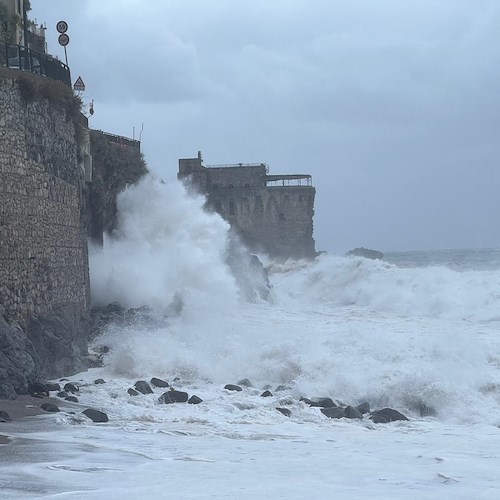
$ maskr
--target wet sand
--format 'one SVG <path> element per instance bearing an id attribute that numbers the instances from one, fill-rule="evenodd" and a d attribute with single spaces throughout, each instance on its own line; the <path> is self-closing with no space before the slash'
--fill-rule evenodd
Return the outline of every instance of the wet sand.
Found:
<path id="1" fill-rule="evenodd" d="M 40 415 L 47 415 L 48 413 L 41 409 L 40 405 L 49 402 L 58 405 L 62 409 L 61 400 L 49 397 L 38 398 L 27 395 L 23 395 L 14 400 L 0 400 L 0 410 L 7 412 L 11 418 L 11 422 L 0 422 L 0 445 L 7 445 L 12 444 L 13 440 L 9 435 L 9 431 L 14 428 L 13 424 L 17 422 L 30 420 L 28 419 Z"/>
<path id="2" fill-rule="evenodd" d="M 12 421 L 17 421 L 26 417 L 30 417 L 46 413 L 40 407 L 41 404 L 51 402 L 61 407 L 61 400 L 49 397 L 42 398 L 38 398 L 27 395 L 23 395 L 14 400 L 0 400 L 0 410 L 6 411 L 9 415 Z M 2 432 L 5 432 L 5 428 L 1 427 Z M 1 425 L 8 425 L 8 421 L 7 423 Z"/>
<path id="3" fill-rule="evenodd" d="M 11 441 L 9 437 L 4 435 L 0 434 L 0 445 L 7 444 L 9 444 Z"/>

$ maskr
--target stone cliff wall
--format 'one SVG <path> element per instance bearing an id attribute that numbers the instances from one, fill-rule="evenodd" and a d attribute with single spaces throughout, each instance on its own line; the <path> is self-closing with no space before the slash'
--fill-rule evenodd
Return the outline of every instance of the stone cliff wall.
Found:
<path id="1" fill-rule="evenodd" d="M 236 188 L 210 190 L 208 196 L 208 205 L 230 222 L 231 226 L 235 227 L 243 240 L 251 249 L 265 251 L 271 256 L 288 257 L 315 257 L 313 234 L 313 211 L 315 191 L 313 187 L 307 186 L 268 186 L 261 188 Z"/>
<path id="2" fill-rule="evenodd" d="M 78 356 L 86 350 L 88 326 L 87 318 L 90 307 L 87 244 L 84 223 L 82 194 L 83 174 L 78 164 L 78 149 L 73 95 L 70 88 L 35 75 L 25 75 L 13 70 L 0 72 L 0 313 L 13 325 L 18 324 L 24 333 L 28 353 L 32 351 L 37 372 L 54 376 L 77 367 Z M 22 392 L 24 386 L 21 382 L 19 387 L 13 387 L 18 392 Z M 10 357 L 6 347 L 2 355 Z"/>
<path id="3" fill-rule="evenodd" d="M 216 167 L 204 167 L 200 152 L 197 158 L 179 159 L 178 179 L 187 179 L 194 188 L 207 196 L 207 206 L 220 214 L 240 236 L 245 244 L 252 250 L 265 252 L 274 257 L 314 258 L 316 254 L 313 236 L 313 224 L 315 189 L 308 181 L 311 177 L 307 175 L 269 176 L 266 164 L 243 165 Z M 296 181 L 300 178 L 306 185 L 290 185 L 290 180 Z M 282 180 L 282 185 L 268 185 L 269 181 Z"/>

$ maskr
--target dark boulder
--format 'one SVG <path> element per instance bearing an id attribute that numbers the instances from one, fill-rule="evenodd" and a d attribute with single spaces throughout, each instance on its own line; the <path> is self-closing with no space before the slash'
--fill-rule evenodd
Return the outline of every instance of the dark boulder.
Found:
<path id="1" fill-rule="evenodd" d="M 140 380 L 135 383 L 134 388 L 139 392 L 145 395 L 146 394 L 151 394 L 154 392 L 153 391 L 148 383 L 149 382 L 143 381 L 145 380 Z"/>
<path id="2" fill-rule="evenodd" d="M 131 388 L 130 387 L 127 391 L 127 393 L 131 396 L 138 396 L 139 394 L 139 392 Z"/>
<path id="3" fill-rule="evenodd" d="M 327 397 L 323 397 L 319 398 L 315 398 L 313 399 L 305 398 L 300 398 L 300 401 L 302 401 L 312 407 L 328 408 L 335 407 L 337 406 L 333 400 L 331 398 Z"/>
<path id="4" fill-rule="evenodd" d="M 248 378 L 247 378 L 240 380 L 238 383 L 238 385 L 250 388 L 250 387 L 254 387 L 253 386 L 251 382 Z"/>
<path id="5" fill-rule="evenodd" d="M 64 385 L 64 391 L 74 394 L 79 392 L 79 387 L 74 384 L 70 382 L 69 382 Z"/>
<path id="6" fill-rule="evenodd" d="M 94 382 L 95 385 L 105 384 L 106 383 L 104 379 L 100 378 L 98 380 L 97 378 Z"/>
<path id="7" fill-rule="evenodd" d="M 412 397 L 410 396 L 406 398 L 406 406 L 411 410 L 419 413 L 421 417 L 432 416 L 436 416 L 437 414 L 436 410 L 431 406 L 427 405 L 421 398 L 417 397 Z"/>
<path id="8" fill-rule="evenodd" d="M 75 396 L 67 396 L 66 398 L 65 396 L 65 400 L 71 402 L 76 402 L 77 404 L 78 400 Z"/>
<path id="9" fill-rule="evenodd" d="M 274 395 L 268 390 L 264 391 L 261 395 L 261 397 L 270 397 Z"/>
<path id="10" fill-rule="evenodd" d="M 330 408 L 322 408 L 321 411 L 324 415 L 330 418 L 339 419 L 345 417 L 345 409 L 341 407 L 332 407 Z"/>
<path id="11" fill-rule="evenodd" d="M 291 416 L 291 412 L 290 410 L 286 408 L 276 407 L 276 410 L 280 412 L 282 414 L 287 417 L 289 417 Z"/>
<path id="12" fill-rule="evenodd" d="M 156 318 L 151 309 L 145 306 L 134 308 L 127 310 L 121 305 L 115 302 L 104 307 L 93 307 L 91 317 L 92 321 L 91 328 L 91 337 L 95 338 L 106 329 L 109 325 L 122 326 L 132 324 L 136 324 L 139 322 L 143 325 L 147 325 L 156 326 L 165 325 L 164 318 Z M 103 355 L 110 351 L 108 346 L 103 346 L 96 351 Z"/>
<path id="13" fill-rule="evenodd" d="M 189 398 L 188 403 L 189 404 L 198 404 L 200 403 L 204 401 L 196 395 L 193 395 Z"/>
<path id="14" fill-rule="evenodd" d="M 355 408 L 362 414 L 365 414 L 370 413 L 370 406 L 368 402 L 364 402 L 360 404 Z"/>
<path id="15" fill-rule="evenodd" d="M 159 403 L 170 404 L 180 402 L 184 403 L 188 401 L 188 394 L 185 392 L 173 390 L 166 392 L 159 397 L 158 401 Z"/>
<path id="16" fill-rule="evenodd" d="M 41 382 L 33 382 L 29 384 L 29 388 L 28 388 L 30 396 L 48 396 L 49 394 L 49 390 L 46 384 Z"/>
<path id="17" fill-rule="evenodd" d="M 422 405 L 418 408 L 420 415 L 420 416 L 424 417 L 429 416 L 437 416 L 437 412 L 433 407 L 429 406 L 424 403 L 422 403 Z"/>
<path id="18" fill-rule="evenodd" d="M 352 406 L 347 406 L 344 411 L 345 411 L 345 417 L 351 419 L 363 419 L 363 414 L 356 408 Z"/>
<path id="19" fill-rule="evenodd" d="M 6 422 L 11 421 L 11 419 L 9 415 L 6 411 L 0 410 L 0 421 Z"/>
<path id="20" fill-rule="evenodd" d="M 154 387 L 163 388 L 167 388 L 169 387 L 169 383 L 168 382 L 158 378 L 152 377 L 154 378 L 151 378 L 150 382 Z"/>
<path id="21" fill-rule="evenodd" d="M 291 387 L 287 385 L 280 385 L 275 388 L 275 392 L 279 392 L 291 390 Z"/>
<path id="22" fill-rule="evenodd" d="M 48 391 L 51 392 L 60 391 L 61 389 L 60 384 L 56 383 L 49 382 L 45 382 L 45 386 L 46 386 Z"/>
<path id="23" fill-rule="evenodd" d="M 313 400 L 314 405 L 312 406 L 316 406 L 326 408 L 332 408 L 337 406 L 337 405 L 331 398 L 327 397 L 324 397 Z"/>
<path id="24" fill-rule="evenodd" d="M 117 302 L 113 302 L 104 307 L 103 312 L 105 314 L 113 315 L 124 316 L 126 312 L 126 308 Z"/>
<path id="25" fill-rule="evenodd" d="M 409 419 L 405 416 L 396 410 L 389 408 L 384 408 L 384 409 L 372 412 L 369 418 L 375 423 L 386 423 L 396 421 L 408 421 Z"/>
<path id="26" fill-rule="evenodd" d="M 345 256 L 353 256 L 362 257 L 374 260 L 379 258 L 379 260 L 383 259 L 383 253 L 379 251 L 374 250 L 366 249 L 363 247 L 359 247 L 361 248 L 356 248 L 347 252 Z"/>
<path id="27" fill-rule="evenodd" d="M 84 410 L 82 413 L 84 414 L 90 419 L 94 422 L 98 423 L 102 423 L 110 421 L 109 420 L 107 414 L 98 410 L 97 410 L 91 408 Z"/>
<path id="28" fill-rule="evenodd" d="M 47 412 L 59 412 L 60 410 L 58 406 L 54 404 L 50 403 L 45 403 L 40 406 L 40 408 L 43 410 Z"/>
<path id="29" fill-rule="evenodd" d="M 242 389 L 240 386 L 231 384 L 228 384 L 224 386 L 224 389 L 231 391 L 235 391 L 239 392 L 243 390 Z"/>
<path id="30" fill-rule="evenodd" d="M 64 391 L 61 391 L 57 393 L 57 397 L 64 398 L 68 397 L 69 396 L 68 392 Z"/>

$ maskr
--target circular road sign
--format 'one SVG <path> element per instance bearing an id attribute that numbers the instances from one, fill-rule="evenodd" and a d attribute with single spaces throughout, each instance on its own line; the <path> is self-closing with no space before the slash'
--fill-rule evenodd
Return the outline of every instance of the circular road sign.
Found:
<path id="1" fill-rule="evenodd" d="M 59 35 L 58 40 L 59 44 L 64 47 L 68 45 L 70 40 L 68 35 L 64 33 Z"/>
<path id="2" fill-rule="evenodd" d="M 64 21 L 59 21 L 56 26 L 57 31 L 62 34 L 63 33 L 65 33 L 68 29 L 68 24 Z"/>

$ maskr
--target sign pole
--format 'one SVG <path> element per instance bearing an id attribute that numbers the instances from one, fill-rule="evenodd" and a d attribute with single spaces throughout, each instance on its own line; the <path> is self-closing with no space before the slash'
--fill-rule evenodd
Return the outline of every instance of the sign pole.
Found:
<path id="1" fill-rule="evenodd" d="M 66 47 L 70 41 L 69 36 L 65 33 L 68 29 L 68 24 L 64 21 L 59 21 L 56 26 L 57 31 L 60 33 L 58 40 L 59 44 L 64 47 L 65 57 L 65 61 L 67 67 L 68 65 L 67 51 Z"/>

